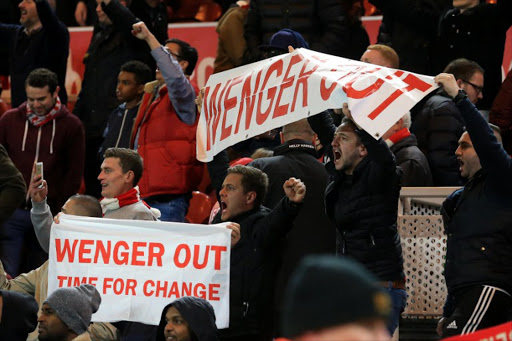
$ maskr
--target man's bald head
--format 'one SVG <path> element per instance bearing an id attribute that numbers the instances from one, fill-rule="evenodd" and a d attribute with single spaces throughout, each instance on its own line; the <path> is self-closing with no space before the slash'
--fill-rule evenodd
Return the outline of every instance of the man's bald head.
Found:
<path id="1" fill-rule="evenodd" d="M 93 217 L 97 217 L 101 218 L 103 216 L 101 206 L 97 199 L 89 195 L 76 194 L 69 198 L 63 206 L 61 210 L 63 213 L 73 215 L 80 216 Z"/>
<path id="2" fill-rule="evenodd" d="M 306 118 L 301 120 L 297 121 L 284 126 L 282 130 L 282 138 L 283 142 L 285 142 L 294 139 L 301 139 L 309 142 L 313 142 L 315 137 L 315 133 L 310 126 Z"/>

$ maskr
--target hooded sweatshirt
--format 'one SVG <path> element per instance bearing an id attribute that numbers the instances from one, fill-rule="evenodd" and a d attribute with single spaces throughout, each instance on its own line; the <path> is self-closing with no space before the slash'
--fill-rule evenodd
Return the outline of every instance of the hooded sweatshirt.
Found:
<path id="1" fill-rule="evenodd" d="M 29 333 L 34 330 L 37 324 L 37 319 L 38 305 L 36 301 L 33 297 L 16 292 L 0 291 L 0 294 L 3 298 L 2 312 L 0 324 L 0 337 L 2 340 L 17 341 L 25 341 Z"/>
<path id="2" fill-rule="evenodd" d="M 198 341 L 217 341 L 217 328 L 215 322 L 216 318 L 213 308 L 209 302 L 201 298 L 193 297 L 183 297 L 168 305 L 163 309 L 160 322 L 157 331 L 156 341 L 165 341 L 164 330 L 167 323 L 165 317 L 167 311 L 172 305 L 176 308 L 187 323 L 188 323 L 191 334 L 193 333 Z"/>
<path id="3" fill-rule="evenodd" d="M 27 119 L 27 106 L 25 102 L 17 108 L 7 111 L 0 119 L 0 144 L 4 145 L 12 161 L 22 174 L 26 184 L 30 184 L 33 164 L 37 161 L 43 162 L 44 178 L 47 182 L 49 190 L 48 195 L 48 203 L 53 213 L 57 213 L 68 198 L 77 192 L 80 186 L 84 165 L 84 151 L 85 147 L 83 126 L 79 119 L 70 113 L 65 105 L 61 106 L 53 119 L 38 127 L 31 124 Z"/>

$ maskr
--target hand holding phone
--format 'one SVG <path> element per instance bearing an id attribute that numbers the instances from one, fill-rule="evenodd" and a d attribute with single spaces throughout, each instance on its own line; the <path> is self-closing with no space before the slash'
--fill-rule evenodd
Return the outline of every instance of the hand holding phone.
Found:
<path id="1" fill-rule="evenodd" d="M 43 162 L 36 162 L 35 169 L 34 177 L 38 177 L 39 175 L 41 176 L 40 180 L 43 180 Z M 42 188 L 43 187 L 43 183 L 41 181 L 41 183 L 38 187 L 38 188 Z"/>

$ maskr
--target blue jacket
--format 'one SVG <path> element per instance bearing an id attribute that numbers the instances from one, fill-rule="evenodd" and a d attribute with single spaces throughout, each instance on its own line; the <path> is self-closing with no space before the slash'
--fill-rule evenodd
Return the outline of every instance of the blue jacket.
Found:
<path id="1" fill-rule="evenodd" d="M 126 103 L 123 103 L 111 112 L 109 116 L 107 125 L 104 131 L 103 136 L 104 140 L 98 152 L 101 160 L 103 159 L 103 155 L 106 150 L 111 147 L 122 148 L 130 148 L 130 141 L 133 125 L 139 108 L 139 104 L 130 109 L 126 109 Z"/>

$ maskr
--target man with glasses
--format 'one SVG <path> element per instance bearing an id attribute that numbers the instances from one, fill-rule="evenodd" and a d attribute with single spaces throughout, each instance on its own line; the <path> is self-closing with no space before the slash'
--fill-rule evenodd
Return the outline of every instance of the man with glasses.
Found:
<path id="1" fill-rule="evenodd" d="M 426 97 L 411 109 L 412 121 L 411 132 L 417 136 L 418 146 L 426 156 L 431 169 L 434 186 L 460 186 L 465 184 L 465 180 L 460 175 L 458 162 L 454 153 L 458 146 L 458 141 L 464 130 L 464 125 L 461 114 L 458 109 L 447 95 L 442 87 Z M 466 92 L 470 101 L 475 104 L 483 98 L 482 91 L 484 84 L 484 70 L 476 62 L 461 58 L 449 63 L 443 72 L 453 74 L 459 87 Z"/>
<path id="2" fill-rule="evenodd" d="M 169 39 L 163 47 L 142 21 L 133 25 L 133 34 L 139 39 L 146 41 L 157 64 L 157 81 L 146 84 L 145 93 L 134 124 L 130 144 L 131 148 L 137 150 L 144 160 L 144 171 L 139 183 L 140 194 L 149 205 L 159 209 L 161 213 L 161 220 L 168 221 L 183 222 L 189 205 L 190 192 L 197 188 L 202 176 L 204 165 L 196 160 L 196 130 L 198 117 L 194 100 L 199 89 L 189 79 L 195 67 L 198 57 L 196 49 L 185 42 L 177 39 Z"/>

